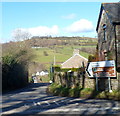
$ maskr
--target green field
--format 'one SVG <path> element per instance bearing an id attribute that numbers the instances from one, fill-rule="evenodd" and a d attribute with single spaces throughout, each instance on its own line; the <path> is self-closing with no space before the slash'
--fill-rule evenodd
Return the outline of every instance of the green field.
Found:
<path id="1" fill-rule="evenodd" d="M 56 64 L 61 64 L 59 63 L 64 62 L 73 55 L 73 50 L 76 48 L 82 48 L 79 46 L 55 46 L 51 48 L 33 48 L 33 50 L 36 56 L 35 57 L 33 60 L 35 62 L 41 63 L 46 65 L 47 67 L 51 65 L 50 64 L 54 62 L 54 58 L 55 56 L 55 60 Z M 83 57 L 88 58 L 89 54 L 85 52 L 81 51 L 80 50 L 80 55 L 85 56 Z M 84 46 L 87 47 L 96 47 L 94 46 Z M 45 51 L 47 54 L 46 56 L 44 53 Z"/>

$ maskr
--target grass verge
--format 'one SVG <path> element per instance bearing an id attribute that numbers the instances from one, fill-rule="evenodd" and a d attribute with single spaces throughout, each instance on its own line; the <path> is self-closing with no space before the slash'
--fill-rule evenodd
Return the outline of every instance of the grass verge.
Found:
<path id="1" fill-rule="evenodd" d="M 62 87 L 62 86 L 55 83 L 52 84 L 48 87 L 47 92 L 53 95 L 61 96 L 70 97 L 86 98 L 89 99 L 89 98 L 100 99 L 107 99 L 116 100 L 120 100 L 120 92 L 117 90 L 115 90 L 112 92 L 111 93 L 107 91 L 98 91 L 98 92 L 91 88 L 82 88 L 78 87 L 74 88 L 70 88 Z"/>

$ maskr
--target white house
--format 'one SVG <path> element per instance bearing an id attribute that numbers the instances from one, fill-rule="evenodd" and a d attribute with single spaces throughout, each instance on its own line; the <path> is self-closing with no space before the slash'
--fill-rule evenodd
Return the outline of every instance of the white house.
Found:
<path id="1" fill-rule="evenodd" d="M 40 74 L 40 72 L 38 72 L 37 71 L 36 76 L 39 76 Z"/>
<path id="2" fill-rule="evenodd" d="M 38 74 L 41 76 L 49 75 L 48 74 L 48 72 L 46 71 L 42 71 Z"/>

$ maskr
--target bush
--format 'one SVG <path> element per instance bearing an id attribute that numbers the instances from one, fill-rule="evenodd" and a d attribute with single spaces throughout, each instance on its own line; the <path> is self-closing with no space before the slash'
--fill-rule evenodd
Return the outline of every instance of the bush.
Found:
<path id="1" fill-rule="evenodd" d="M 3 92 L 7 90 L 11 90 L 19 88 L 25 86 L 27 83 L 28 85 L 28 64 L 32 57 L 33 57 L 32 54 L 30 50 L 30 48 L 26 47 L 22 44 L 19 45 L 19 43 L 15 43 L 13 44 L 9 44 L 11 45 L 6 47 L 2 49 L 4 49 L 2 60 L 2 88 Z M 23 45 L 25 47 L 20 47 Z"/>
<path id="2" fill-rule="evenodd" d="M 94 90 L 91 88 L 85 88 L 81 90 L 81 97 L 85 97 L 89 98 Z"/>
<path id="3" fill-rule="evenodd" d="M 120 100 L 120 92 L 119 91 L 115 91 L 114 89 L 114 91 L 110 93 L 111 92 L 104 91 L 100 93 L 96 96 L 96 98 L 107 99 Z"/>
<path id="4" fill-rule="evenodd" d="M 58 84 L 54 83 L 52 83 L 49 87 L 48 89 L 49 93 L 56 93 L 55 90 L 59 87 Z"/>
<path id="5" fill-rule="evenodd" d="M 48 56 L 48 53 L 45 51 L 43 52 L 44 56 Z"/>
<path id="6" fill-rule="evenodd" d="M 63 96 L 68 96 L 69 94 L 69 88 L 61 87 L 60 91 L 60 95 Z"/>
<path id="7" fill-rule="evenodd" d="M 48 87 L 48 92 L 53 94 L 54 95 L 64 96 L 75 97 L 80 97 L 80 93 L 81 89 L 80 87 L 75 88 L 71 88 L 63 87 L 60 85 L 54 83 Z"/>
<path id="8" fill-rule="evenodd" d="M 69 89 L 69 97 L 74 97 L 74 89 Z"/>
<path id="9" fill-rule="evenodd" d="M 9 90 L 19 88 L 25 85 L 28 81 L 27 77 L 28 75 L 28 73 L 26 67 L 22 64 L 18 63 L 18 62 L 15 58 L 15 57 L 11 55 L 7 55 L 3 57 L 2 60 L 3 61 L 2 64 L 2 87 L 3 93 L 5 90 Z"/>
<path id="10" fill-rule="evenodd" d="M 16 58 L 11 55 L 7 55 L 3 57 L 2 58 L 2 63 L 9 66 L 13 65 L 18 62 L 16 61 L 18 60 L 14 59 Z"/>

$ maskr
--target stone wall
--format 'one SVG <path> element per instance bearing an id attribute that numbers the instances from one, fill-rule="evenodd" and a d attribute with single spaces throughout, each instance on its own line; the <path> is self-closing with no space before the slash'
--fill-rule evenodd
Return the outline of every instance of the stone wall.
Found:
<path id="1" fill-rule="evenodd" d="M 114 47 L 115 41 L 115 34 L 114 27 L 110 21 L 110 20 L 104 10 L 103 9 L 102 17 L 99 25 L 98 32 L 98 46 L 99 56 L 100 60 L 106 60 L 115 59 L 115 45 Z M 103 26 L 105 23 L 106 27 L 105 31 L 104 32 Z M 107 53 L 106 55 L 106 59 L 105 57 L 105 53 Z"/>
<path id="2" fill-rule="evenodd" d="M 82 88 L 89 88 L 96 89 L 96 82 L 95 78 L 89 78 L 87 74 L 78 74 L 78 72 L 73 73 L 73 75 L 69 76 L 71 75 L 67 72 L 55 72 L 54 77 L 55 82 L 54 80 L 54 82 L 58 84 L 63 86 L 64 87 L 69 87 L 73 88 L 71 87 L 76 87 L 78 86 Z M 98 79 L 98 89 L 101 90 L 109 90 L 109 83 L 108 78 L 104 79 L 100 78 L 102 79 Z M 118 79 L 111 79 L 111 86 L 112 90 L 118 90 Z"/>
<path id="3" fill-rule="evenodd" d="M 117 64 L 118 72 L 120 72 L 120 25 L 116 25 L 116 36 L 117 48 Z"/>
<path id="4" fill-rule="evenodd" d="M 103 10 L 101 18 L 99 25 L 98 32 L 98 48 L 99 60 L 112 60 L 112 59 L 116 61 L 116 65 L 117 75 L 120 75 L 120 25 L 113 25 L 111 21 L 104 10 Z M 120 76 L 117 76 L 117 79 L 111 79 L 111 85 L 113 90 L 119 89 L 118 88 L 119 84 L 118 84 L 120 81 Z M 108 80 L 106 79 L 101 80 L 103 79 L 99 80 L 100 87 L 101 89 L 109 87 L 108 86 Z M 103 27 L 104 23 L 106 25 L 106 29 L 104 31 Z M 115 43 L 116 41 L 116 45 Z"/>
<path id="5" fill-rule="evenodd" d="M 111 84 L 112 90 L 118 90 L 118 79 L 111 79 Z"/>
<path id="6" fill-rule="evenodd" d="M 86 78 L 85 83 L 85 88 L 91 88 L 95 89 L 96 87 L 95 79 Z M 108 90 L 108 85 L 109 87 L 108 83 L 108 79 L 106 79 L 106 83 L 103 84 L 107 84 L 105 85 L 102 84 L 104 83 L 100 83 L 105 81 L 99 81 L 102 79 L 98 79 L 98 89 L 107 90 Z M 118 85 L 119 87 L 118 83 L 118 79 L 111 79 L 110 83 L 111 81 L 111 86 L 112 90 L 118 90 Z M 105 80 L 105 79 L 104 78 L 104 80 Z M 104 87 L 105 87 L 105 88 L 104 89 Z"/>

